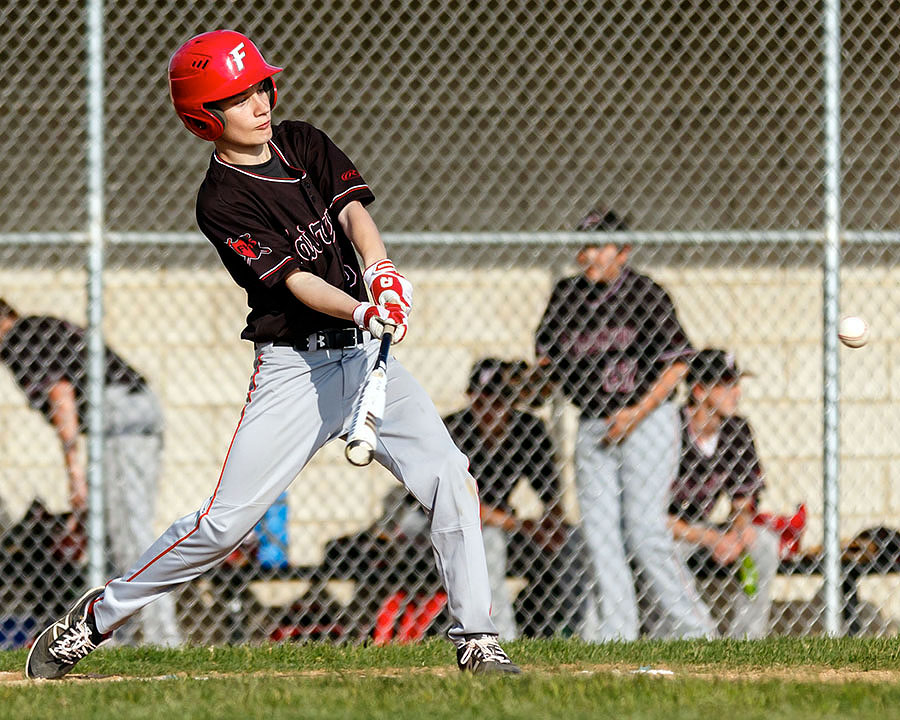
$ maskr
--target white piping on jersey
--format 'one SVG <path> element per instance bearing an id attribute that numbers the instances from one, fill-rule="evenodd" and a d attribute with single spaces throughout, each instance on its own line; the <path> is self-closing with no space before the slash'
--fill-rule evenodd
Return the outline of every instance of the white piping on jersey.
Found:
<path id="1" fill-rule="evenodd" d="M 364 184 L 360 184 L 352 187 L 346 190 L 333 198 L 328 206 L 329 210 L 336 202 L 352 192 L 362 189 L 368 189 L 368 185 Z M 300 171 L 303 173 L 303 178 L 305 178 L 307 174 L 305 170 L 301 168 L 297 168 L 291 165 L 280 150 L 273 141 L 269 141 L 269 144 L 279 157 L 287 166 Z"/>
<path id="2" fill-rule="evenodd" d="M 224 166 L 247 176 L 266 181 L 281 183 L 296 183 L 300 180 L 296 178 L 277 178 L 261 175 L 248 171 L 242 169 L 223 160 L 214 152 L 213 157 L 215 161 Z"/>
<path id="3" fill-rule="evenodd" d="M 329 205 L 329 209 L 339 200 L 351 193 L 361 189 L 368 189 L 368 185 L 364 184 L 353 186 L 338 195 L 334 197 Z"/>
<path id="4" fill-rule="evenodd" d="M 295 170 L 299 170 L 302 174 L 301 178 L 275 178 L 261 175 L 244 170 L 219 158 L 216 152 L 213 153 L 213 158 L 219 163 L 226 167 L 248 176 L 266 181 L 284 183 L 295 183 L 307 177 L 307 172 L 302 168 L 295 167 L 286 159 L 284 155 L 271 139 L 267 143 L 285 165 Z M 328 206 L 329 209 L 338 201 L 347 195 L 353 192 L 364 189 L 369 189 L 368 184 L 360 184 L 349 188 L 332 199 Z"/>
<path id="5" fill-rule="evenodd" d="M 303 173 L 300 179 L 306 178 L 307 174 L 303 168 L 299 168 L 294 166 L 289 162 L 287 160 L 285 156 L 275 144 L 271 139 L 268 143 L 269 145 L 275 152 L 283 163 L 287 166 L 293 169 L 298 170 Z"/>
<path id="6" fill-rule="evenodd" d="M 293 260 L 294 258 L 290 256 L 286 257 L 280 262 L 275 266 L 261 275 L 260 276 L 260 280 L 264 279 L 276 271 L 289 261 Z"/>

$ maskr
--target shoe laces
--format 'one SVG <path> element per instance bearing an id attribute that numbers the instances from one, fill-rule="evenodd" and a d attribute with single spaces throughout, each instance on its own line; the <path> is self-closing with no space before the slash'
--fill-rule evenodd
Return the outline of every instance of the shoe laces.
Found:
<path id="1" fill-rule="evenodd" d="M 460 661 L 461 664 L 466 664 L 474 656 L 481 662 L 495 662 L 505 664 L 511 664 L 511 660 L 502 649 L 496 639 L 492 636 L 485 636 L 483 637 L 470 639 L 465 643 Z"/>
<path id="2" fill-rule="evenodd" d="M 61 662 L 73 663 L 83 658 L 98 647 L 92 640 L 91 631 L 86 621 L 82 620 L 66 629 L 48 648 L 49 654 Z"/>

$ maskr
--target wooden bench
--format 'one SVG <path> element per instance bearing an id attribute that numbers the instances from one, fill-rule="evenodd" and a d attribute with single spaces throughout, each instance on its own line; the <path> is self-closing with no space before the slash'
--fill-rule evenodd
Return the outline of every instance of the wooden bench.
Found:
<path id="1" fill-rule="evenodd" d="M 850 540 L 842 543 L 840 563 L 840 587 L 842 606 L 842 616 L 849 635 L 858 635 L 863 629 L 860 617 L 861 600 L 859 594 L 859 583 L 862 578 L 900 573 L 900 531 L 885 527 L 875 527 L 862 531 Z M 781 562 L 778 573 L 785 576 L 824 576 L 824 550 L 820 547 L 813 547 L 790 556 Z"/>

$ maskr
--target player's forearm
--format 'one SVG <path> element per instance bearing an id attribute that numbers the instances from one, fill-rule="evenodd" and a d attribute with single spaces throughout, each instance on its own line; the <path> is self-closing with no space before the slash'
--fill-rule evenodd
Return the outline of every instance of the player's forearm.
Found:
<path id="1" fill-rule="evenodd" d="M 77 411 L 77 404 L 74 386 L 66 380 L 61 380 L 54 384 L 48 392 L 48 398 L 50 402 L 50 420 L 55 429 L 66 452 L 72 448 L 76 447 L 79 433 L 79 427 Z"/>
<path id="2" fill-rule="evenodd" d="M 669 398 L 680 381 L 685 377 L 688 368 L 686 363 L 678 362 L 666 368 L 647 393 L 642 398 L 636 406 L 639 416 L 638 421 L 642 420 Z"/>
<path id="3" fill-rule="evenodd" d="M 70 500 L 74 511 L 82 511 L 87 505 L 87 487 L 83 461 L 78 445 L 79 427 L 77 401 L 74 386 L 65 379 L 54 384 L 47 393 L 50 404 L 50 420 L 62 444 L 65 464 L 70 484 Z"/>
<path id="4" fill-rule="evenodd" d="M 498 509 L 493 509 L 482 505 L 481 508 L 481 517 L 483 525 L 499 527 L 507 531 L 514 531 L 518 525 L 517 521 L 513 515 Z"/>
<path id="5" fill-rule="evenodd" d="M 359 301 L 338 288 L 330 284 L 323 279 L 310 273 L 302 271 L 296 271 L 288 276 L 285 280 L 285 284 L 294 296 L 303 303 L 314 310 L 340 319 L 353 320 L 353 312 Z"/>
<path id="6" fill-rule="evenodd" d="M 681 540 L 697 545 L 713 548 L 718 541 L 720 536 L 717 530 L 704 526 L 691 524 L 674 516 L 670 515 L 668 518 L 668 523 L 673 535 L 674 539 Z"/>
<path id="7" fill-rule="evenodd" d="M 367 267 L 387 257 L 386 249 L 377 227 L 371 216 L 362 204 L 357 201 L 353 201 L 343 208 L 338 216 L 338 220 L 347 236 L 363 260 L 363 266 Z"/>

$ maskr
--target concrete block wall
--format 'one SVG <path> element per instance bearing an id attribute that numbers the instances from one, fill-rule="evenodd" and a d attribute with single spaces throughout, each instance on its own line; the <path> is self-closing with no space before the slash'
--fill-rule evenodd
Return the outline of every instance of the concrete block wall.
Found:
<path id="1" fill-rule="evenodd" d="M 146 375 L 164 403 L 167 425 L 161 496 L 155 524 L 160 531 L 175 517 L 195 510 L 213 488 L 241 410 L 251 372 L 253 349 L 238 337 L 246 314 L 244 298 L 216 264 L 206 269 L 131 269 L 110 271 L 106 280 L 107 341 Z M 821 542 L 822 423 L 821 418 L 821 272 L 814 268 L 642 267 L 669 289 L 694 345 L 728 347 L 754 376 L 743 381 L 743 410 L 753 424 L 769 484 L 764 503 L 773 510 L 788 512 L 805 501 L 811 513 L 806 543 Z M 533 359 L 533 335 L 554 279 L 549 268 L 525 264 L 517 269 L 403 266 L 417 288 L 410 338 L 396 349 L 396 355 L 426 387 L 441 414 L 462 407 L 469 368 L 481 356 Z M 870 319 L 873 339 L 863 350 L 842 349 L 841 535 L 849 537 L 862 528 L 882 523 L 900 527 L 900 450 L 893 439 L 900 428 L 900 324 L 892 325 L 893 310 L 900 306 L 900 271 L 848 268 L 843 277 L 843 307 Z M 335 442 L 316 457 L 290 490 L 292 558 L 297 564 L 317 563 L 328 538 L 366 528 L 381 511 L 381 498 L 395 481 L 381 468 L 354 469 L 344 461 L 340 444 Z M 10 516 L 18 517 L 36 495 L 53 510 L 65 510 L 68 501 L 61 452 L 52 430 L 27 404 L 5 369 L 0 370 L 0 497 Z M 0 271 L 1 294 L 25 313 L 51 313 L 84 323 L 84 272 Z M 571 443 L 575 417 L 570 410 L 551 420 L 559 431 L 566 476 L 571 483 Z M 571 490 L 567 498 L 571 514 L 578 516 Z"/>

